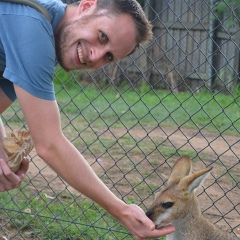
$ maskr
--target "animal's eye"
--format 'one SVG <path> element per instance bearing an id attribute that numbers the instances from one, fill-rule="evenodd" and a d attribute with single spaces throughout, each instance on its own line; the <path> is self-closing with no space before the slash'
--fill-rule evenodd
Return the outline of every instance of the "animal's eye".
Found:
<path id="1" fill-rule="evenodd" d="M 175 204 L 172 202 L 166 202 L 162 204 L 162 207 L 166 209 L 170 208 Z"/>

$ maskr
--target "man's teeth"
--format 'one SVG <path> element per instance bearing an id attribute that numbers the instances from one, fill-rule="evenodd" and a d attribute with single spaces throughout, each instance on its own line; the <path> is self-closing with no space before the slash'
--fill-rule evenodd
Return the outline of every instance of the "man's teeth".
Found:
<path id="1" fill-rule="evenodd" d="M 82 54 L 82 48 L 80 47 L 79 46 L 77 50 L 78 52 L 78 56 L 81 63 L 84 63 L 84 60 Z"/>

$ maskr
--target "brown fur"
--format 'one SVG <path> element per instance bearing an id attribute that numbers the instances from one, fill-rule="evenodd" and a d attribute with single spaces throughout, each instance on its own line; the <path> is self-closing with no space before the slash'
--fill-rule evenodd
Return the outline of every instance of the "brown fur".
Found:
<path id="1" fill-rule="evenodd" d="M 176 230 L 175 232 L 167 236 L 167 240 L 235 240 L 240 239 L 235 236 L 222 231 L 218 229 L 205 218 L 203 217 L 198 200 L 194 193 L 195 189 L 197 189 L 208 175 L 212 168 L 210 167 L 200 170 L 190 175 L 192 163 L 191 159 L 187 156 L 183 156 L 177 160 L 173 167 L 172 172 L 167 182 L 167 186 L 165 187 L 157 194 L 153 203 L 146 214 L 155 224 L 157 228 L 171 224 L 175 226 Z"/>

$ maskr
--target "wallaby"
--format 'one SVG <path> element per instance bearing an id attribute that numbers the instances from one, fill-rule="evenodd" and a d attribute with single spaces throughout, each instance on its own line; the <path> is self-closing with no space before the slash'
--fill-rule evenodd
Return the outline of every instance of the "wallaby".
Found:
<path id="1" fill-rule="evenodd" d="M 155 224 L 157 229 L 170 224 L 175 225 L 176 231 L 167 236 L 167 240 L 235 240 L 239 239 L 233 233 L 232 235 L 217 228 L 212 224 L 202 215 L 199 203 L 193 191 L 197 189 L 211 171 L 212 167 L 208 167 L 191 174 L 192 162 L 189 156 L 184 156 L 179 158 L 174 165 L 166 186 L 158 193 L 156 195 L 153 203 L 146 214 Z"/>

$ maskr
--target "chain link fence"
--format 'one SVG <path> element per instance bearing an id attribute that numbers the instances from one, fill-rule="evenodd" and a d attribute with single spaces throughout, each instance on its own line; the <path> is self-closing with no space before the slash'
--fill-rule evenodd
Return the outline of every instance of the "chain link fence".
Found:
<path id="1" fill-rule="evenodd" d="M 166 181 L 173 164 L 180 155 L 189 155 L 193 160 L 193 171 L 212 164 L 214 168 L 204 187 L 197 192 L 204 215 L 212 222 L 225 230 L 240 234 L 240 157 L 240 85 L 240 37 L 239 24 L 240 8 L 238 0 L 213 1 L 187 0 L 170 1 L 164 0 L 146 0 L 141 3 L 153 25 L 154 37 L 153 41 L 140 49 L 132 56 L 94 71 L 74 71 L 66 74 L 60 67 L 56 67 L 54 78 L 57 98 L 61 115 L 63 132 L 84 156 L 101 179 L 118 197 L 129 203 L 135 203 L 146 210 L 153 200 L 153 196 Z M 30 157 L 31 161 L 29 171 L 23 184 L 17 189 L 1 194 L 0 239 L 134 239 L 127 231 L 101 208 L 70 187 L 49 168 L 33 151 Z M 17 101 L 2 117 L 8 134 L 13 130 L 27 127 Z"/>

